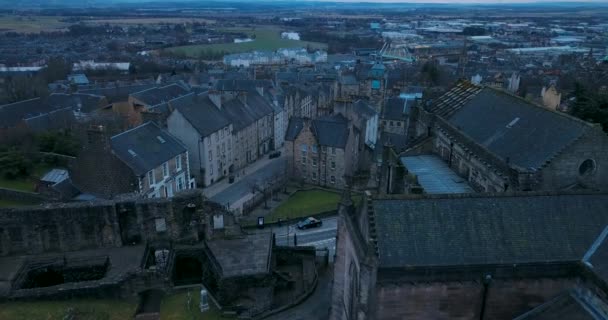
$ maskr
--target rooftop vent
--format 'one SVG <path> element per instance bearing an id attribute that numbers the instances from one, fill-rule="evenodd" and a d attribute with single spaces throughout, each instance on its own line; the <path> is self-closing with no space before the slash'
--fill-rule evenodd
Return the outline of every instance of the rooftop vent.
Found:
<path id="1" fill-rule="evenodd" d="M 131 154 L 131 156 L 136 157 L 137 155 L 138 154 L 131 149 L 128 149 L 129 154 Z"/>
<path id="2" fill-rule="evenodd" d="M 158 136 L 156 137 L 158 141 L 162 144 L 166 142 L 161 136 Z"/>

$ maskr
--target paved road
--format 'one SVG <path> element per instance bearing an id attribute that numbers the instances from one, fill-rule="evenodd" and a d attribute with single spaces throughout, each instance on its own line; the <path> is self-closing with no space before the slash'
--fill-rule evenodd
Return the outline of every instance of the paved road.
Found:
<path id="1" fill-rule="evenodd" d="M 276 245 L 294 245 L 294 235 L 297 237 L 297 246 L 314 246 L 318 249 L 329 249 L 329 257 L 332 262 L 335 251 L 337 228 L 337 216 L 322 219 L 323 223 L 321 227 L 304 230 L 297 229 L 296 224 L 279 227 L 272 227 L 271 230 L 276 236 Z M 268 232 L 268 228 L 265 228 L 263 232 Z"/>
<path id="2" fill-rule="evenodd" d="M 247 172 L 247 167 L 245 170 L 248 175 L 238 180 L 225 189 L 214 195 L 209 199 L 223 205 L 228 205 L 238 201 L 251 194 L 251 185 L 255 183 L 262 183 L 270 180 L 274 176 L 279 175 L 283 175 L 286 169 L 286 161 L 285 156 L 268 162 L 266 165 L 251 173 Z"/>
<path id="3" fill-rule="evenodd" d="M 331 292 L 333 280 L 333 269 L 331 264 L 330 266 L 319 270 L 319 277 L 317 286 L 313 294 L 300 304 L 296 306 L 268 318 L 266 320 L 324 320 L 329 318 L 329 311 L 331 299 Z"/>

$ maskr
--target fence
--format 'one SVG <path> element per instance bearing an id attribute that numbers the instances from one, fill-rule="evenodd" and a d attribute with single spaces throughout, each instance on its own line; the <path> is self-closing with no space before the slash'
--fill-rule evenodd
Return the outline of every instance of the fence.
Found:
<path id="1" fill-rule="evenodd" d="M 276 181 L 270 186 L 265 188 L 260 192 L 255 193 L 253 197 L 243 203 L 242 212 L 243 215 L 247 215 L 253 211 L 260 205 L 266 201 L 270 200 L 274 195 L 284 190 L 287 184 L 288 180 L 284 178 L 283 179 Z"/>

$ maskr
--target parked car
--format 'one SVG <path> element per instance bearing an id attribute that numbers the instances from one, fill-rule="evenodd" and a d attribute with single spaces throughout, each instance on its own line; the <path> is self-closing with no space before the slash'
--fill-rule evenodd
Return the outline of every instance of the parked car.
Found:
<path id="1" fill-rule="evenodd" d="M 269 154 L 269 159 L 272 159 L 277 158 L 281 156 L 281 152 L 280 151 L 276 151 Z"/>
<path id="2" fill-rule="evenodd" d="M 298 222 L 297 227 L 298 229 L 302 230 L 311 228 L 318 227 L 322 226 L 322 221 L 313 217 L 308 217 L 308 218 L 302 221 Z"/>

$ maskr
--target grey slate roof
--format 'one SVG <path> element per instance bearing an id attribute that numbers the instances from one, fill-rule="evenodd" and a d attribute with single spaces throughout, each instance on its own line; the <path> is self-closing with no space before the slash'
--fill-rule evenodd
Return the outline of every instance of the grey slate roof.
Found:
<path id="1" fill-rule="evenodd" d="M 73 116 L 67 114 L 79 109 L 84 113 L 89 113 L 98 109 L 104 97 L 96 95 L 77 93 L 72 94 L 54 93 L 46 98 L 36 98 L 0 106 L 0 127 L 11 127 L 23 120 L 33 119 L 29 124 L 35 129 L 39 128 L 44 129 L 55 127 L 55 124 L 63 124 L 64 121 L 73 121 Z M 53 115 L 49 113 L 62 111 Z"/>
<path id="2" fill-rule="evenodd" d="M 373 201 L 376 221 L 377 247 L 380 265 L 384 268 L 414 266 L 423 267 L 469 265 L 535 263 L 562 261 L 580 261 L 584 255 L 608 223 L 608 194 L 570 195 L 543 195 L 497 196 L 491 195 L 435 196 L 405 199 L 378 199 Z"/>
<path id="3" fill-rule="evenodd" d="M 221 267 L 223 277 L 232 277 L 264 274 L 270 272 L 270 264 L 269 266 L 272 244 L 270 232 L 258 234 L 246 235 L 246 237 L 238 239 L 229 239 L 213 240 L 208 242 L 209 248 Z"/>
<path id="4" fill-rule="evenodd" d="M 209 98 L 207 93 L 197 94 L 192 93 L 170 101 L 170 105 L 180 113 L 199 133 L 203 137 L 207 136 L 229 125 L 230 121 L 213 103 Z"/>
<path id="5" fill-rule="evenodd" d="M 166 86 L 148 89 L 140 92 L 132 93 L 131 96 L 146 104 L 148 106 L 154 106 L 163 103 L 167 102 L 175 98 L 188 94 L 188 90 L 176 84 L 171 84 Z"/>
<path id="6" fill-rule="evenodd" d="M 302 130 L 304 121 L 302 118 L 296 117 L 291 117 L 289 121 L 288 127 L 286 131 L 285 141 L 294 141 Z"/>
<path id="7" fill-rule="evenodd" d="M 348 120 L 340 114 L 332 116 L 327 116 L 312 120 L 312 130 L 320 146 L 324 146 L 344 149 L 348 141 L 349 131 Z"/>
<path id="8" fill-rule="evenodd" d="M 377 114 L 376 110 L 372 107 L 366 102 L 362 100 L 358 100 L 353 104 L 354 110 L 357 114 L 365 115 L 363 116 L 368 119 L 372 117 Z"/>
<path id="9" fill-rule="evenodd" d="M 139 126 L 112 137 L 110 141 L 110 144 L 115 155 L 134 171 L 136 175 L 141 176 L 145 174 L 149 171 L 161 165 L 165 162 L 187 151 L 179 140 L 160 128 L 154 122 L 148 122 Z"/>
<path id="10" fill-rule="evenodd" d="M 403 121 L 409 114 L 412 106 L 416 102 L 413 100 L 409 100 L 398 98 L 390 98 L 387 99 L 382 111 L 381 117 L 382 119 Z"/>
<path id="11" fill-rule="evenodd" d="M 244 104 L 238 99 L 233 99 L 222 103 L 222 109 L 221 111 L 224 116 L 230 120 L 233 125 L 233 130 L 238 131 L 249 126 L 258 120 L 274 112 L 274 108 L 261 96 L 256 92 L 254 93 L 247 93 L 246 104 Z"/>
<path id="12" fill-rule="evenodd" d="M 465 103 L 449 117 L 448 121 L 478 143 L 503 159 L 510 159 L 510 162 L 523 168 L 539 168 L 548 160 L 560 152 L 591 128 L 589 124 L 574 118 L 531 104 L 524 100 L 497 90 L 484 88 L 480 92 Z"/>
<path id="13" fill-rule="evenodd" d="M 322 117 L 309 121 L 312 127 L 311 130 L 315 136 L 319 145 L 324 146 L 344 149 L 348 141 L 349 133 L 349 129 L 348 120 L 340 114 Z M 292 117 L 289 122 L 285 139 L 287 141 L 294 141 L 297 137 L 305 124 L 304 118 Z"/>
<path id="14" fill-rule="evenodd" d="M 274 86 L 270 80 L 253 80 L 243 79 L 235 80 L 221 79 L 223 80 L 218 80 L 215 86 L 215 89 L 221 91 L 239 91 L 256 92 L 256 87 L 261 87 L 265 89 Z"/>
<path id="15" fill-rule="evenodd" d="M 132 93 L 140 92 L 146 90 L 156 87 L 156 85 L 152 83 L 146 83 L 144 84 L 126 85 L 122 85 L 109 87 L 105 87 L 86 89 L 79 90 L 80 93 L 92 94 L 104 96 L 106 97 L 109 103 L 111 103 L 128 100 L 128 96 Z"/>

